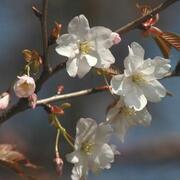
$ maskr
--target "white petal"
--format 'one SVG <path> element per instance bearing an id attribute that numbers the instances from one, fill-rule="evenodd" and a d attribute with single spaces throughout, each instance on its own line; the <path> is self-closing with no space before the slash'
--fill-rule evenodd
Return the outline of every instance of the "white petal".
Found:
<path id="1" fill-rule="evenodd" d="M 95 43 L 96 45 L 96 49 L 106 48 L 106 49 L 110 48 L 113 44 L 112 39 L 112 35 L 111 37 L 112 31 L 109 29 L 101 26 L 97 26 L 90 29 L 89 37 L 90 35 L 89 39 L 93 40 L 97 43 Z"/>
<path id="2" fill-rule="evenodd" d="M 144 54 L 145 54 L 144 50 L 142 46 L 136 42 L 132 42 L 134 43 L 131 43 L 131 48 L 133 52 L 133 54 L 139 57 L 141 58 L 139 59 L 144 59 Z"/>
<path id="3" fill-rule="evenodd" d="M 94 66 L 95 66 L 97 62 L 97 58 L 94 56 L 90 54 L 87 54 L 83 56 L 85 57 L 87 62 L 88 62 L 89 66 L 93 67 Z"/>
<path id="4" fill-rule="evenodd" d="M 122 83 L 124 76 L 123 74 L 120 74 L 118 75 L 113 76 L 112 80 L 111 78 L 111 82 L 112 92 L 118 95 L 122 95 Z"/>
<path id="5" fill-rule="evenodd" d="M 124 61 L 125 73 L 126 76 L 130 76 L 131 75 L 135 72 L 136 72 L 138 68 L 140 68 L 143 64 L 144 60 L 139 57 L 139 56 L 134 55 L 130 55 L 126 57 Z"/>
<path id="6" fill-rule="evenodd" d="M 56 52 L 61 55 L 64 56 L 71 58 L 75 56 L 76 52 L 78 51 L 78 47 L 76 38 L 72 35 L 68 34 L 63 34 L 65 35 L 60 36 L 57 41 L 58 46 L 56 48 Z"/>
<path id="7" fill-rule="evenodd" d="M 152 119 L 151 115 L 147 110 L 145 107 L 143 110 L 139 111 L 137 111 L 135 116 L 132 117 L 134 122 L 139 123 L 137 124 L 141 124 L 145 126 L 151 125 L 150 124 Z"/>
<path id="8" fill-rule="evenodd" d="M 80 38 L 82 40 L 86 40 L 84 39 L 85 37 L 88 33 L 90 29 L 89 24 L 87 19 L 84 15 L 80 15 L 75 17 L 70 21 L 70 23 L 68 25 L 68 31 L 70 34 L 74 34 L 78 36 L 78 38 Z"/>
<path id="9" fill-rule="evenodd" d="M 141 88 L 142 89 L 144 94 L 149 101 L 154 102 L 158 102 L 162 99 L 161 98 L 165 96 L 167 91 L 166 90 L 157 80 L 154 80 L 152 81 L 147 84 L 142 85 Z"/>
<path id="10" fill-rule="evenodd" d="M 79 60 L 78 71 L 77 73 L 79 78 L 82 78 L 90 71 L 91 67 L 88 63 L 85 57 L 82 57 L 80 61 Z"/>
<path id="11" fill-rule="evenodd" d="M 113 122 L 114 122 L 113 125 L 114 130 L 117 136 L 121 141 L 122 143 L 124 142 L 124 138 L 128 129 L 130 126 L 128 119 L 127 119 L 120 114 L 116 116 Z"/>
<path id="12" fill-rule="evenodd" d="M 81 162 L 77 164 L 73 167 L 72 172 L 71 179 L 74 180 L 87 180 L 88 172 L 88 167 L 87 160 L 82 160 Z"/>
<path id="13" fill-rule="evenodd" d="M 166 59 L 160 57 L 156 57 L 152 60 L 153 59 L 149 59 L 145 60 L 141 71 L 144 72 L 151 68 L 151 70 L 153 70 L 152 74 L 150 75 L 154 77 L 154 79 L 160 79 L 162 78 L 169 73 L 169 72 L 171 65 L 170 66 L 169 61 L 170 60 Z"/>
<path id="14" fill-rule="evenodd" d="M 100 68 L 109 68 L 111 64 L 113 64 L 115 62 L 115 58 L 114 57 L 109 49 L 99 49 L 97 52 L 99 56 L 98 61 L 95 67 Z"/>
<path id="15" fill-rule="evenodd" d="M 102 123 L 97 127 L 96 131 L 95 136 L 96 145 L 97 144 L 107 143 L 109 141 L 110 137 L 112 134 L 113 130 L 111 126 L 107 124 Z"/>
<path id="16" fill-rule="evenodd" d="M 125 104 L 130 107 L 133 107 L 136 111 L 140 111 L 141 110 L 146 106 L 147 102 L 147 100 L 142 91 L 142 90 L 137 87 L 133 86 L 135 87 L 132 87 L 132 90 L 127 93 L 124 98 Z"/>
<path id="17" fill-rule="evenodd" d="M 80 152 L 78 151 L 74 151 L 74 152 L 67 154 L 66 157 L 67 161 L 73 163 L 74 164 L 79 162 Z"/>
<path id="18" fill-rule="evenodd" d="M 66 64 L 66 68 L 69 75 L 69 76 L 74 77 L 77 75 L 78 67 L 78 61 L 77 63 L 78 59 L 76 58 L 72 58 L 74 59 L 69 59 Z"/>
<path id="19" fill-rule="evenodd" d="M 108 169 L 112 166 L 111 165 L 110 163 L 114 162 L 114 153 L 111 147 L 107 144 L 103 144 L 102 146 L 96 146 L 96 148 L 93 155 L 94 157 L 93 156 L 94 161 L 93 162 L 93 166 L 97 167 L 94 169 Z"/>
<path id="20" fill-rule="evenodd" d="M 155 71 L 154 73 L 156 78 L 159 79 L 163 78 L 165 76 L 169 73 L 171 66 L 169 63 L 171 62 L 167 59 L 165 59 L 161 57 L 156 57 L 152 60 L 153 62 L 154 67 L 155 65 Z"/>
<path id="21" fill-rule="evenodd" d="M 112 107 L 108 110 L 106 117 L 106 121 L 111 121 L 112 121 L 119 112 L 120 111 L 120 107 L 117 107 L 116 105 Z M 112 122 L 110 122 L 110 123 L 111 123 Z"/>
<path id="22" fill-rule="evenodd" d="M 91 138 L 91 137 L 94 133 L 97 127 L 97 125 L 96 121 L 90 118 L 82 118 L 77 122 L 76 129 L 76 137 L 75 148 L 79 148 L 80 145 L 89 138 Z"/>

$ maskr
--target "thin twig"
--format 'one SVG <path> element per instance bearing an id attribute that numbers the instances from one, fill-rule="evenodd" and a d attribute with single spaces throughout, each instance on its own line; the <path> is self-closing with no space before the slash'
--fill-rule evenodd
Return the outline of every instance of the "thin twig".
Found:
<path id="1" fill-rule="evenodd" d="M 167 0 L 163 3 L 162 3 L 152 10 L 152 12 L 146 16 L 141 17 L 133 21 L 115 31 L 121 34 L 129 32 L 129 31 L 139 27 L 142 23 L 143 22 L 150 18 L 151 16 L 156 14 L 163 10 L 172 4 L 176 2 L 178 2 L 178 0 Z M 3 113 L 0 117 L 0 124 L 1 124 L 10 118 L 18 113 L 23 111 L 29 108 L 27 99 L 21 99 L 7 111 Z M 44 67 L 49 68 L 47 63 L 48 47 L 47 26 L 47 14 L 48 0 L 44 0 L 43 3 L 43 15 L 42 21 L 44 21 L 43 26 L 43 39 L 44 59 Z M 36 81 L 36 87 L 37 85 L 36 93 L 40 90 L 43 84 L 51 77 L 60 70 L 64 68 L 65 67 L 65 63 L 61 63 L 52 70 L 48 71 L 43 71 L 40 78 Z M 88 95 L 97 92 L 101 92 L 105 90 L 97 91 L 93 90 L 89 90 L 79 95 Z M 64 97 L 68 98 L 71 98 L 69 95 Z M 72 97 L 77 97 L 77 95 L 73 95 Z M 62 98 L 64 95 L 61 96 L 61 97 Z"/>
<path id="2" fill-rule="evenodd" d="M 93 94 L 100 92 L 107 91 L 109 90 L 109 86 L 102 86 L 100 87 L 92 88 L 78 91 L 66 94 L 52 96 L 52 97 L 47 98 L 40 100 L 37 101 L 37 105 L 45 104 L 61 100 L 72 98 L 82 96 Z"/>

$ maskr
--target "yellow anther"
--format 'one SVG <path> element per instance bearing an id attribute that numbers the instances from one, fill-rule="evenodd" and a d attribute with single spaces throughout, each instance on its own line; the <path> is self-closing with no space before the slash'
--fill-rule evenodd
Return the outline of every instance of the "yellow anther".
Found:
<path id="1" fill-rule="evenodd" d="M 83 41 L 85 42 L 81 42 L 79 46 L 79 49 L 82 54 L 89 54 L 90 50 L 91 52 L 91 47 L 88 41 Z"/>
<path id="2" fill-rule="evenodd" d="M 87 155 L 91 155 L 94 148 L 94 144 L 90 143 L 86 142 L 88 143 L 83 143 L 81 147 L 81 150 L 87 154 Z"/>
<path id="3" fill-rule="evenodd" d="M 144 79 L 142 74 L 138 73 L 139 74 L 134 74 L 132 77 L 132 81 L 137 84 L 144 83 L 147 81 Z"/>
<path id="4" fill-rule="evenodd" d="M 136 112 L 133 108 L 125 107 L 126 106 L 122 107 L 120 113 L 121 113 L 125 116 L 131 116 L 136 115 Z"/>

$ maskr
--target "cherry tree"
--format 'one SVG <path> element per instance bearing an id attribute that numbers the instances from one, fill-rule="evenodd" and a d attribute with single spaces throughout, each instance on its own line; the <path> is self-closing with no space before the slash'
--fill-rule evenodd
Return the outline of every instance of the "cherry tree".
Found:
<path id="1" fill-rule="evenodd" d="M 137 10 L 141 13 L 140 17 L 116 30 L 112 30 L 106 27 L 97 25 L 92 27 L 85 15 L 81 14 L 74 17 L 68 24 L 67 29 L 65 34 L 60 33 L 64 25 L 56 22 L 50 33 L 48 31 L 48 0 L 42 0 L 42 9 L 32 5 L 32 11 L 40 23 L 42 32 L 42 53 L 35 50 L 26 49 L 22 50 L 25 63 L 23 71 L 19 73 L 12 84 L 0 95 L 0 124 L 4 123 L 17 114 L 21 113 L 31 108 L 34 112 L 38 107 L 42 107 L 49 116 L 49 123 L 56 129 L 55 150 L 54 154 L 57 173 L 62 175 L 64 162 L 73 164 L 72 174 L 70 175 L 73 180 L 84 180 L 88 178 L 89 172 L 96 173 L 106 169 L 110 169 L 112 164 L 115 160 L 115 156 L 121 156 L 121 150 L 111 143 L 111 136 L 116 135 L 119 143 L 125 142 L 125 137 L 128 132 L 129 128 L 139 125 L 150 126 L 153 117 L 147 107 L 148 102 L 158 103 L 167 96 L 172 95 L 160 81 L 162 79 L 175 77 L 180 75 L 180 63 L 178 62 L 173 70 L 171 66 L 170 53 L 171 48 L 175 48 L 178 52 L 180 49 L 180 36 L 171 32 L 162 31 L 156 24 L 159 20 L 159 13 L 167 8 L 174 3 L 178 4 L 178 0 L 167 0 L 153 8 L 147 5 L 141 5 L 137 4 Z M 67 99 L 96 94 L 107 91 L 111 94 L 113 101 L 111 105 L 107 104 L 106 118 L 99 123 L 94 119 L 90 117 L 79 117 L 75 131 L 75 137 L 70 133 L 66 129 L 61 121 L 65 113 L 68 113 L 67 109 L 73 108 Z M 87 89 L 82 89 L 76 92 L 64 93 L 64 84 L 58 85 L 57 92 L 53 96 L 40 99 L 37 94 L 41 89 L 45 88 L 44 83 L 59 71 L 66 71 L 66 75 L 72 78 L 78 77 L 80 81 L 89 73 L 95 72 L 95 76 L 101 76 L 104 80 L 104 85 Z M 127 48 L 128 53 L 124 60 L 124 70 L 120 72 L 120 67 L 115 66 L 116 59 L 111 50 L 112 46 L 120 46 L 123 42 L 123 35 L 135 29 L 139 29 L 144 36 L 152 37 L 162 53 L 162 56 L 157 56 L 153 58 L 145 58 L 145 49 L 137 42 L 131 42 Z M 0 144 L 0 164 L 10 168 L 25 178 L 31 178 L 24 173 L 20 164 L 23 160 L 23 166 L 30 168 L 38 169 L 38 167 L 30 162 L 24 155 L 17 151 L 15 147 L 9 144 Z M 52 45 L 58 56 L 63 59 L 58 65 L 52 66 L 48 57 L 51 52 L 49 49 Z M 62 136 L 72 149 L 72 151 L 66 153 L 66 157 L 61 155 L 60 140 Z M 15 94 L 18 99 L 17 103 L 11 100 Z M 59 105 L 54 103 L 60 101 L 64 102 Z"/>

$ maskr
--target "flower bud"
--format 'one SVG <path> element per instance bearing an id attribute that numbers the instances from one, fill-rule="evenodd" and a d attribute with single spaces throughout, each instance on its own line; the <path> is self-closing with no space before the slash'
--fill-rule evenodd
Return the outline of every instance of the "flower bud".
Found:
<path id="1" fill-rule="evenodd" d="M 111 36 L 113 44 L 115 45 L 120 43 L 121 42 L 121 38 L 119 34 L 115 32 L 112 32 Z"/>
<path id="2" fill-rule="evenodd" d="M 49 38 L 48 43 L 50 45 L 54 44 L 58 38 L 59 38 L 62 27 L 62 25 L 56 22 L 55 21 L 55 25 L 52 30 L 51 34 Z"/>
<path id="3" fill-rule="evenodd" d="M 63 171 L 63 167 L 64 161 L 63 163 L 62 157 L 61 159 L 58 153 L 56 153 L 56 157 L 54 161 L 55 161 L 56 165 L 56 170 L 59 176 L 61 176 Z"/>
<path id="4" fill-rule="evenodd" d="M 64 86 L 63 85 L 59 85 L 57 88 L 57 94 L 62 94 L 64 91 Z"/>
<path id="5" fill-rule="evenodd" d="M 0 110 L 3 110 L 7 108 L 9 104 L 10 98 L 10 94 L 7 92 L 3 92 L 0 96 Z"/>
<path id="6" fill-rule="evenodd" d="M 26 98 L 30 96 L 34 93 L 36 85 L 35 86 L 35 82 L 33 78 L 29 76 L 25 75 L 21 76 L 18 76 L 18 79 L 14 85 L 14 91 L 17 97 L 18 96 L 20 98 Z"/>
<path id="7" fill-rule="evenodd" d="M 37 95 L 34 93 L 28 97 L 29 103 L 33 110 L 34 109 L 36 108 L 37 99 Z"/>
<path id="8" fill-rule="evenodd" d="M 56 22 L 55 21 L 55 25 L 52 31 L 51 36 L 55 39 L 56 39 L 60 36 L 60 32 L 62 27 L 62 25 Z"/>

